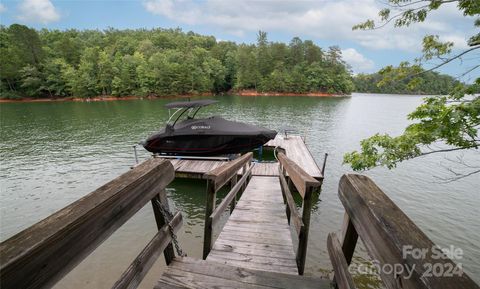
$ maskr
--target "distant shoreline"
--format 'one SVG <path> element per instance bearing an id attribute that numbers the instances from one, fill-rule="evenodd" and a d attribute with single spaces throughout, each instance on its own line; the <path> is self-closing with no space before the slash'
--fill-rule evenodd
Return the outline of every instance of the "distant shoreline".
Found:
<path id="1" fill-rule="evenodd" d="M 245 96 L 300 96 L 321 97 L 341 97 L 348 96 L 350 95 L 342 94 L 336 94 L 321 92 L 296 93 L 292 92 L 288 93 L 289 92 L 259 92 L 255 90 L 241 90 L 239 91 L 232 91 L 233 96 L 234 95 Z"/>
<path id="2" fill-rule="evenodd" d="M 0 99 L 0 103 L 44 102 L 87 102 L 110 101 L 139 100 L 137 99 L 164 99 L 179 98 L 204 97 L 217 96 L 212 93 L 198 93 L 200 94 L 184 95 L 158 96 L 126 96 L 120 97 L 107 95 L 105 96 L 100 96 L 83 98 L 79 97 L 69 97 L 47 98 L 33 98 L 7 99 Z M 299 93 L 268 92 L 260 92 L 253 90 L 242 90 L 238 91 L 232 91 L 222 94 L 217 95 L 227 95 L 252 96 L 297 96 L 320 97 L 344 97 L 350 95 L 325 93 L 321 92 Z"/>

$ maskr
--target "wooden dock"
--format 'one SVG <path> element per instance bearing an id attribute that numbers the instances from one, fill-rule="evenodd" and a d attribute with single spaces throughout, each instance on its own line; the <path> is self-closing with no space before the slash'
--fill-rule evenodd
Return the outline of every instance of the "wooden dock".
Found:
<path id="1" fill-rule="evenodd" d="M 245 268 L 298 275 L 296 260 L 289 225 L 287 220 L 279 181 L 277 177 L 253 176 L 220 234 L 208 256 L 207 260 Z"/>
<path id="2" fill-rule="evenodd" d="M 295 145 L 278 152 L 277 176 L 269 175 L 272 168 L 260 167 L 252 161 L 252 152 L 231 161 L 222 162 L 210 167 L 201 167 L 206 171 L 201 178 L 207 179 L 203 252 L 203 260 L 187 257 L 179 249 L 175 255 L 174 246 L 180 248 L 176 236 L 182 225 L 182 214 L 170 212 L 165 189 L 173 180 L 180 167 L 194 164 L 177 162 L 178 167 L 174 169 L 174 162 L 159 158 L 151 158 L 96 190 L 0 244 L 0 285 L 2 289 L 35 288 L 49 288 L 69 272 L 145 205 L 151 203 L 158 229 L 152 239 L 126 269 L 112 289 L 135 289 L 162 253 L 168 266 L 156 285 L 155 289 L 202 288 L 306 288 L 331 288 L 352 289 L 357 288 L 348 268 L 360 237 L 370 257 L 382 266 L 395 264 L 410 268 L 411 272 L 380 271 L 380 276 L 386 289 L 480 289 L 466 273 L 442 276 L 428 274 L 428 264 L 438 264 L 443 268 L 457 268 L 457 264 L 445 255 L 437 256 L 438 252 L 431 250 L 435 245 L 393 202 L 373 181 L 366 176 L 347 174 L 340 179 L 338 195 L 345 209 L 344 223 L 339 237 L 334 233 L 328 234 L 327 247 L 334 274 L 331 280 L 303 276 L 306 261 L 313 194 L 319 191 L 321 182 L 294 160 L 294 156 L 307 153 L 300 148 L 304 142 Z M 426 251 L 425 258 L 401 257 L 404 246 Z M 312 155 L 306 155 L 296 161 L 313 161 L 304 168 L 316 173 Z M 216 193 L 226 185 L 230 191 L 218 202 Z M 293 194 L 302 203 L 300 211 L 294 201 Z M 220 229 L 220 221 L 230 213 L 225 225 Z M 219 230 L 218 238 L 214 241 L 213 229 Z M 262 171 L 264 175 L 255 175 L 256 169 Z"/>
<path id="3" fill-rule="evenodd" d="M 323 177 L 321 170 L 316 163 L 308 148 L 300 136 L 291 135 L 286 138 L 281 135 L 277 135 L 276 138 L 266 143 L 264 147 L 272 149 L 277 148 L 281 151 L 288 157 L 298 164 L 302 164 L 302 168 L 311 176 L 320 181 Z M 177 158 L 172 158 L 170 157 L 166 159 L 172 163 L 177 178 L 183 178 L 202 179 L 206 173 L 219 167 L 228 162 L 224 160 L 199 159 Z M 252 174 L 255 176 L 278 176 L 278 162 L 261 162 L 256 164 Z"/>
<path id="4" fill-rule="evenodd" d="M 303 171 L 296 171 L 284 154 L 280 152 L 279 159 L 280 163 L 276 166 L 277 170 L 285 166 L 284 170 L 277 171 L 277 176 L 255 176 L 253 172 L 257 164 L 251 164 L 252 153 L 227 163 L 207 173 L 205 177 L 208 181 L 204 250 L 204 261 L 187 258 L 176 258 L 163 274 L 155 288 L 316 288 L 325 289 L 330 288 L 330 281 L 326 279 L 298 276 L 304 271 L 308 233 L 308 228 L 311 204 L 309 200 L 314 188 L 321 184 Z M 288 169 L 292 181 L 307 201 L 304 205 L 305 209 L 302 219 L 294 206 L 291 194 L 287 186 L 284 175 Z M 296 232 L 301 232 L 297 254 L 295 254 L 288 216 L 291 209 L 292 217 L 300 227 Z M 231 214 L 216 240 L 212 240 L 213 227 L 229 206 Z M 226 183 L 231 183 L 231 190 L 215 209 L 215 193 Z M 242 168 L 242 179 L 237 182 L 237 171 Z M 237 195 L 244 188 L 237 203 Z M 285 206 L 285 198 L 289 205 Z"/>

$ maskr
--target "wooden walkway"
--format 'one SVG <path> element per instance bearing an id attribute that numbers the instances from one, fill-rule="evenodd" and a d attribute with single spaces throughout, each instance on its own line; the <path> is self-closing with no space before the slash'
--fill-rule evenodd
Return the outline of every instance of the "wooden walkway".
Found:
<path id="1" fill-rule="evenodd" d="M 325 289 L 330 288 L 330 280 L 326 279 L 299 276 L 290 229 L 286 216 L 279 177 L 253 176 L 213 246 L 205 261 L 191 258 L 176 258 L 168 267 L 157 284 L 156 289 L 169 288 L 289 288 L 316 288 Z"/>
<path id="2" fill-rule="evenodd" d="M 275 139 L 270 141 L 265 144 L 265 147 L 273 148 L 278 147 L 282 149 L 288 157 L 294 161 L 295 163 L 302 164 L 302 168 L 311 176 L 318 180 L 323 178 L 321 171 L 307 147 L 300 136 L 290 136 L 287 138 L 283 138 L 285 136 L 277 135 Z M 221 160 L 210 160 L 179 158 L 168 158 L 174 167 L 177 178 L 183 178 L 202 179 L 206 173 L 227 163 L 227 161 Z M 253 169 L 252 174 L 255 176 L 278 176 L 278 163 L 274 162 L 259 162 Z"/>
<path id="3" fill-rule="evenodd" d="M 250 269 L 259 269 L 267 271 L 299 275 L 298 272 L 290 230 L 287 220 L 279 181 L 278 177 L 269 177 L 253 176 L 219 236 L 207 258 L 209 260 Z"/>

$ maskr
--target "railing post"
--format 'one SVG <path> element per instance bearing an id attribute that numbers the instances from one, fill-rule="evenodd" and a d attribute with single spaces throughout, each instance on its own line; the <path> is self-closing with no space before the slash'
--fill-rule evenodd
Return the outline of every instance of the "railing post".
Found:
<path id="1" fill-rule="evenodd" d="M 167 198 L 166 192 L 163 188 L 157 195 L 152 198 L 151 202 L 158 230 L 161 230 L 164 225 L 168 223 L 161 212 L 160 203 L 164 209 L 169 211 L 168 199 Z M 169 265 L 175 256 L 173 246 L 171 241 L 164 250 L 164 254 L 165 260 L 167 265 Z"/>
<path id="2" fill-rule="evenodd" d="M 311 214 L 312 202 L 312 195 L 314 188 L 310 186 L 306 187 L 305 196 L 303 200 L 303 205 L 302 220 L 304 225 L 301 230 L 299 237 L 299 241 L 297 253 L 297 264 L 299 275 L 303 275 L 305 266 L 306 255 L 307 251 L 309 230 Z"/>
<path id="3" fill-rule="evenodd" d="M 230 188 L 232 188 L 236 185 L 237 181 L 237 174 L 233 176 L 230 182 Z M 236 205 L 236 196 L 235 196 L 232 201 L 230 205 L 230 213 L 231 215 Z"/>
<path id="4" fill-rule="evenodd" d="M 207 191 L 205 211 L 205 223 L 204 234 L 203 255 L 203 259 L 206 259 L 211 249 L 212 239 L 212 235 L 213 229 L 212 220 L 210 217 L 213 212 L 215 208 L 216 197 L 216 193 L 215 180 L 209 179 L 207 183 Z"/>
<path id="5" fill-rule="evenodd" d="M 342 233 L 341 248 L 346 261 L 347 265 L 350 265 L 355 249 L 358 238 L 358 234 L 347 212 L 345 211 L 343 224 L 342 229 Z M 334 274 L 332 281 L 334 288 L 338 288 L 336 277 Z"/>
<path id="6" fill-rule="evenodd" d="M 358 238 L 358 234 L 350 218 L 347 213 L 345 213 L 342 231 L 342 250 L 347 262 L 347 264 L 350 264 L 352 259 Z"/>

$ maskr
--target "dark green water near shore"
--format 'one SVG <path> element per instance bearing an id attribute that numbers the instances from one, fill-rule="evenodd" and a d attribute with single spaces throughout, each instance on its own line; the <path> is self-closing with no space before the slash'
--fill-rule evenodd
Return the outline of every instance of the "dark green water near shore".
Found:
<path id="1" fill-rule="evenodd" d="M 88 193 L 129 169 L 134 162 L 132 145 L 156 131 L 168 118 L 168 112 L 162 105 L 172 100 L 134 100 L 111 102 L 8 103 L 0 105 L 1 123 L 1 143 L 0 240 L 4 240 Z M 399 134 L 407 124 L 406 115 L 421 102 L 421 97 L 411 96 L 355 94 L 348 98 L 272 97 L 245 97 L 231 96 L 217 97 L 220 103 L 203 110 L 202 115 L 217 114 L 229 119 L 255 123 L 275 130 L 285 126 L 296 127 L 301 135 L 305 135 L 307 144 L 318 163 L 322 162 L 324 152 L 329 153 L 323 190 L 314 208 L 308 252 L 306 274 L 320 275 L 331 270 L 326 249 L 326 237 L 329 232 L 340 230 L 344 211 L 337 195 L 338 182 L 341 175 L 351 170 L 342 164 L 342 157 L 345 152 L 358 148 L 360 140 L 377 132 Z M 400 164 L 395 170 L 377 169 L 366 172 L 433 241 L 443 247 L 454 246 L 463 249 L 463 258 L 457 261 L 471 277 L 480 282 L 480 190 L 480 178 L 474 176 L 446 184 L 440 178 L 452 176 L 443 166 L 456 165 L 447 159 L 454 156 L 437 154 Z M 58 284 L 56 288 L 104 288 L 110 286 L 155 233 L 156 228 L 151 208 L 147 205 L 87 259 Z M 186 180 L 174 182 L 168 190 L 173 206 L 184 213 L 185 222 L 179 241 L 190 256 L 200 257 L 202 245 L 205 184 Z M 141 287 L 149 289 L 162 270 L 164 261 L 160 259 Z M 480 158 L 478 152 L 458 154 L 470 163 L 478 163 Z M 147 158 L 148 154 L 140 148 L 140 158 Z M 365 256 L 360 249 L 359 256 Z"/>

